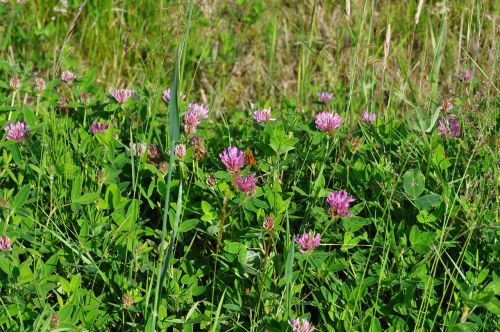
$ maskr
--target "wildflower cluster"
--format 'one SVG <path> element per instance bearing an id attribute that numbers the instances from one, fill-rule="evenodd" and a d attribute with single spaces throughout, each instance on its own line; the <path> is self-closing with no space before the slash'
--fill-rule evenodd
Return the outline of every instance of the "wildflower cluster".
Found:
<path id="1" fill-rule="evenodd" d="M 452 138 L 461 136 L 461 131 L 460 124 L 457 119 L 450 117 L 446 117 L 446 118 L 439 120 L 438 130 L 441 136 L 448 138 Z"/>
<path id="2" fill-rule="evenodd" d="M 296 236 L 295 238 L 295 242 L 299 244 L 301 247 L 300 252 L 303 253 L 307 253 L 313 250 L 320 245 L 320 241 L 321 235 L 318 233 L 314 234 L 313 232 L 305 232 L 300 236 Z"/>
<path id="3" fill-rule="evenodd" d="M 94 135 L 98 133 L 104 133 L 108 130 L 109 126 L 109 123 L 105 122 L 94 122 L 91 126 L 91 130 Z"/>
<path id="4" fill-rule="evenodd" d="M 306 319 L 297 318 L 293 318 L 288 321 L 289 325 L 292 329 L 293 332 L 313 332 L 316 328 Z"/>
<path id="5" fill-rule="evenodd" d="M 364 123 L 369 124 L 370 124 L 376 121 L 376 114 L 372 112 L 364 112 L 361 117 L 361 119 Z"/>
<path id="6" fill-rule="evenodd" d="M 341 125 L 342 121 L 341 117 L 336 113 L 325 112 L 321 112 L 316 116 L 316 120 L 315 121 L 317 129 L 318 129 L 324 132 L 331 133 Z"/>
<path id="7" fill-rule="evenodd" d="M 227 171 L 234 173 L 238 173 L 245 165 L 245 156 L 243 151 L 241 151 L 236 147 L 230 146 L 223 151 L 219 156 L 222 162 L 226 167 Z"/>
<path id="8" fill-rule="evenodd" d="M 61 77 L 62 80 L 68 83 L 72 81 L 76 76 L 75 73 L 72 72 L 68 70 L 66 70 L 62 72 Z"/>
<path id="9" fill-rule="evenodd" d="M 6 138 L 9 139 L 13 139 L 19 141 L 17 142 L 22 142 L 23 138 L 27 137 L 29 135 L 30 127 L 23 121 L 18 121 L 20 122 L 11 123 L 7 125 L 3 130 L 7 133 Z"/>
<path id="10" fill-rule="evenodd" d="M 329 101 L 333 99 L 333 93 L 329 92 L 319 92 L 318 95 L 319 101 L 324 104 L 328 103 Z"/>
<path id="11" fill-rule="evenodd" d="M 329 214 L 333 217 L 348 216 L 352 216 L 352 213 L 348 211 L 350 203 L 354 201 L 348 194 L 346 191 L 335 191 L 328 194 L 326 201 L 330 207 L 329 208 Z"/>
<path id="12" fill-rule="evenodd" d="M 271 108 L 269 107 L 270 108 L 266 108 L 259 111 L 255 111 L 253 114 L 254 121 L 257 123 L 263 123 L 267 122 L 271 120 Z"/>
<path id="13" fill-rule="evenodd" d="M 115 100 L 121 104 L 123 104 L 132 96 L 133 92 L 133 90 L 129 89 L 115 89 L 111 91 L 111 95 L 113 96 Z"/>
<path id="14" fill-rule="evenodd" d="M 188 134 L 192 134 L 197 131 L 197 127 L 203 119 L 207 119 L 209 110 L 207 105 L 192 103 L 188 105 L 188 109 L 184 116 L 184 131 Z"/>

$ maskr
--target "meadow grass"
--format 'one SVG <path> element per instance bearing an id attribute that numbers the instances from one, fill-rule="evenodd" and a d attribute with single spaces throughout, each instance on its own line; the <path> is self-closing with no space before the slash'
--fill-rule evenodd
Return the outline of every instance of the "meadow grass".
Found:
<path id="1" fill-rule="evenodd" d="M 500 307 L 498 193 L 498 4 L 494 1 L 274 1 L 250 0 L 226 1 L 79 1 L 0 1 L 0 122 L 6 130 L 0 142 L 0 328 L 7 331 L 109 330 L 140 331 L 312 331 L 313 324 L 317 331 L 494 331 L 500 328 Z M 118 87 L 129 98 L 123 103 L 116 96 Z M 319 92 L 333 93 L 332 99 L 319 100 Z M 75 78 L 65 80 L 64 70 L 75 72 Z M 42 88 L 33 82 L 36 78 L 45 80 Z M 170 87 L 170 99 L 162 98 Z"/>

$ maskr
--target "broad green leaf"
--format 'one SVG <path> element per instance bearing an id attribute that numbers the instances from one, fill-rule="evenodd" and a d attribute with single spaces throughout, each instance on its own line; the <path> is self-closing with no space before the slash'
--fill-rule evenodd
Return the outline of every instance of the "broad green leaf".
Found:
<path id="1" fill-rule="evenodd" d="M 119 188 L 117 184 L 113 183 L 107 187 L 105 198 L 106 196 L 106 201 L 108 206 L 115 209 L 120 205 L 121 197 L 121 193 Z"/>
<path id="2" fill-rule="evenodd" d="M 229 253 L 234 254 L 238 253 L 241 249 L 243 245 L 241 243 L 237 242 L 231 242 L 225 245 L 225 251 Z"/>
<path id="3" fill-rule="evenodd" d="M 416 207 L 420 210 L 428 210 L 432 208 L 437 207 L 440 205 L 441 200 L 441 196 L 440 196 L 436 194 L 429 194 L 417 198 L 416 202 L 415 203 Z"/>
<path id="4" fill-rule="evenodd" d="M 51 275 L 55 269 L 59 260 L 58 256 L 59 254 L 57 253 L 53 255 L 45 262 L 43 270 L 44 276 L 47 277 Z"/>
<path id="5" fill-rule="evenodd" d="M 22 206 L 27 202 L 29 195 L 30 189 L 30 185 L 28 184 L 26 185 L 24 185 L 16 195 L 13 202 L 12 208 L 16 209 L 21 207 Z"/>
<path id="6" fill-rule="evenodd" d="M 363 217 L 354 216 L 352 217 L 343 217 L 342 220 L 342 225 L 346 232 L 355 232 L 360 229 L 364 226 L 369 224 L 372 222 L 368 219 L 362 218 Z"/>
<path id="7" fill-rule="evenodd" d="M 199 222 L 200 221 L 196 219 L 193 219 L 185 221 L 179 225 L 179 233 L 187 232 L 188 231 L 194 228 Z"/>
<path id="8" fill-rule="evenodd" d="M 98 200 L 99 198 L 99 193 L 87 193 L 73 200 L 72 204 L 89 204 Z"/>
<path id="9" fill-rule="evenodd" d="M 470 322 L 463 322 L 465 323 L 460 323 L 455 325 L 450 328 L 450 332 L 473 332 L 478 330 L 479 329 L 478 325 Z"/>
<path id="10" fill-rule="evenodd" d="M 403 186 L 406 193 L 414 200 L 421 195 L 425 188 L 425 178 L 423 174 L 417 169 L 412 169 L 405 172 L 403 176 Z"/>
<path id="11" fill-rule="evenodd" d="M 36 118 L 34 113 L 33 110 L 25 105 L 23 112 L 26 123 L 32 128 L 35 126 L 36 122 Z"/>

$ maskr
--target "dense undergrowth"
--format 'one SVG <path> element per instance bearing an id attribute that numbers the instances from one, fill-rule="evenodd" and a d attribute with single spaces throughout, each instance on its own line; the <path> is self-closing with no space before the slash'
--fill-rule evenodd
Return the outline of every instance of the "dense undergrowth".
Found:
<path id="1" fill-rule="evenodd" d="M 499 327 L 500 305 L 498 195 L 498 92 L 496 75 L 495 12 L 493 4 L 464 1 L 451 6 L 415 2 L 404 8 L 387 2 L 306 2 L 298 4 L 241 0 L 235 3 L 209 4 L 189 3 L 136 6 L 126 1 L 44 3 L 40 1 L 0 4 L 4 20 L 0 66 L 0 122 L 5 130 L 0 143 L 0 328 L 7 331 L 62 330 L 287 331 L 361 331 L 495 331 Z M 171 17 L 177 18 L 177 25 L 163 24 Z M 338 23 L 338 36 L 329 29 Z M 136 17 L 151 18 L 147 25 Z M 27 48 L 26 41 L 39 42 Z"/>

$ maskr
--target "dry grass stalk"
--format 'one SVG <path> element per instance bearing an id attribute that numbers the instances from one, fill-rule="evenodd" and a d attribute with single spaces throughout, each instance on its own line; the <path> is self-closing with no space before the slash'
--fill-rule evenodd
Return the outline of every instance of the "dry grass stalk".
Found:
<path id="1" fill-rule="evenodd" d="M 415 17 L 415 25 L 417 25 L 419 21 L 420 16 L 422 7 L 423 7 L 424 0 L 419 0 L 419 1 L 416 12 Z"/>
<path id="2" fill-rule="evenodd" d="M 384 45 L 384 50 L 383 67 L 383 71 L 384 73 L 387 66 L 387 61 L 390 50 L 391 36 L 391 25 L 389 24 L 386 31 L 386 37 Z"/>

